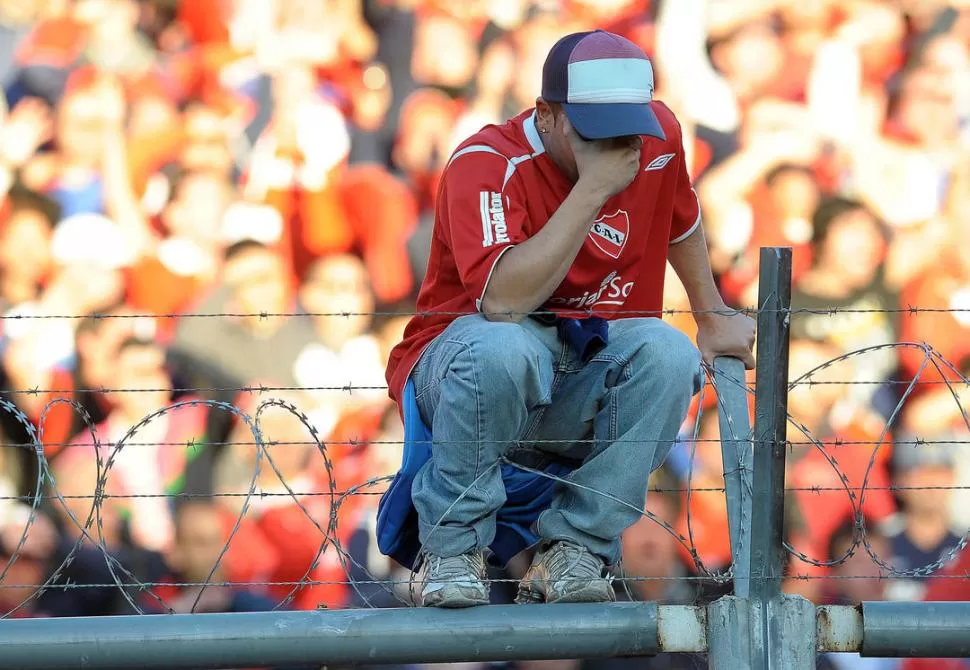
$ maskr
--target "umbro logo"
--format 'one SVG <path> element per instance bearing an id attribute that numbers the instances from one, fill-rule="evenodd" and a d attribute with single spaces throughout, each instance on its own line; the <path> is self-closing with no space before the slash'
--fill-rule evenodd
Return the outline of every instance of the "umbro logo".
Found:
<path id="1" fill-rule="evenodd" d="M 652 160 L 644 169 L 644 171 L 651 171 L 663 169 L 674 157 L 675 153 L 667 153 L 659 156 Z"/>

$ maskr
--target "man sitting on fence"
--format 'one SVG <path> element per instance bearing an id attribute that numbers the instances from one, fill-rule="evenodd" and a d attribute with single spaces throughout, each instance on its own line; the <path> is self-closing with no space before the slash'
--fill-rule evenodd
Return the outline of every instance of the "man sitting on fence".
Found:
<path id="1" fill-rule="evenodd" d="M 649 474 L 663 462 L 703 378 L 700 363 L 720 355 L 738 356 L 752 368 L 753 322 L 747 316 L 714 314 L 725 308 L 712 277 L 696 196 L 689 180 L 679 124 L 668 107 L 653 100 L 653 70 L 648 58 L 632 42 L 604 31 L 567 35 L 552 48 L 544 65 L 542 93 L 535 106 L 502 125 L 486 127 L 460 145 L 445 169 L 437 203 L 429 265 L 418 301 L 418 311 L 392 355 L 387 372 L 391 396 L 402 405 L 408 430 L 418 424 L 434 438 L 422 453 L 412 431 L 403 467 L 382 502 L 378 533 L 381 550 L 410 566 L 418 557 L 423 605 L 460 608 L 489 602 L 484 550 L 503 560 L 530 535 L 542 544 L 519 589 L 519 602 L 589 602 L 614 599 L 608 568 L 619 560 L 620 534 L 640 517 Z M 685 286 L 696 315 L 700 353 L 686 336 L 660 320 L 664 276 L 668 259 Z M 558 486 L 531 474 L 517 480 L 505 459 L 542 468 L 552 459 L 565 464 L 566 485 Z"/>

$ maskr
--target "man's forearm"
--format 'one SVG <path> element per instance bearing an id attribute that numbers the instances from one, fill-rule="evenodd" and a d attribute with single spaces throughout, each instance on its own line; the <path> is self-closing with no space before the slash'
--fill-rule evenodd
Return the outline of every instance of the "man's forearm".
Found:
<path id="1" fill-rule="evenodd" d="M 537 234 L 505 252 L 498 262 L 489 281 L 483 298 L 481 310 L 488 320 L 517 322 L 539 307 L 549 298 L 566 276 L 606 198 L 586 188 L 579 181 L 546 224 Z"/>
<path id="2" fill-rule="evenodd" d="M 688 296 L 694 315 L 695 321 L 701 321 L 710 316 L 709 312 L 723 309 L 725 305 L 713 277 L 703 226 L 698 226 L 696 230 L 687 238 L 669 248 L 668 255 L 669 261 L 682 283 Z"/>

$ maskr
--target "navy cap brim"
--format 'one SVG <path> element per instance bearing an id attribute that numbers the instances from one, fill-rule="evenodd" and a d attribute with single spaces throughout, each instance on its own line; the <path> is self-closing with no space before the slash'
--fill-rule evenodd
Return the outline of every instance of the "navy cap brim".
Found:
<path id="1" fill-rule="evenodd" d="M 586 140 L 595 140 L 637 135 L 644 135 L 666 140 L 666 136 L 659 120 L 649 104 L 614 103 L 610 104 L 594 103 L 563 103 L 562 106 L 574 129 Z"/>

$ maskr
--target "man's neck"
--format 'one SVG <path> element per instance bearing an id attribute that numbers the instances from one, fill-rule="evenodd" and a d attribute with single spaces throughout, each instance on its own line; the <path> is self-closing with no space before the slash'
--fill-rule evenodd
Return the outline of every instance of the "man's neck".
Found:
<path id="1" fill-rule="evenodd" d="M 545 153 L 552 161 L 564 177 L 574 184 L 578 180 L 578 175 L 572 173 L 565 158 L 559 150 L 557 144 L 550 140 L 548 133 L 540 133 L 539 138 L 543 145 Z"/>
<path id="2" fill-rule="evenodd" d="M 923 551 L 930 551 L 937 548 L 947 535 L 948 527 L 945 518 L 936 512 L 926 513 L 907 512 L 906 537 L 914 546 Z"/>

